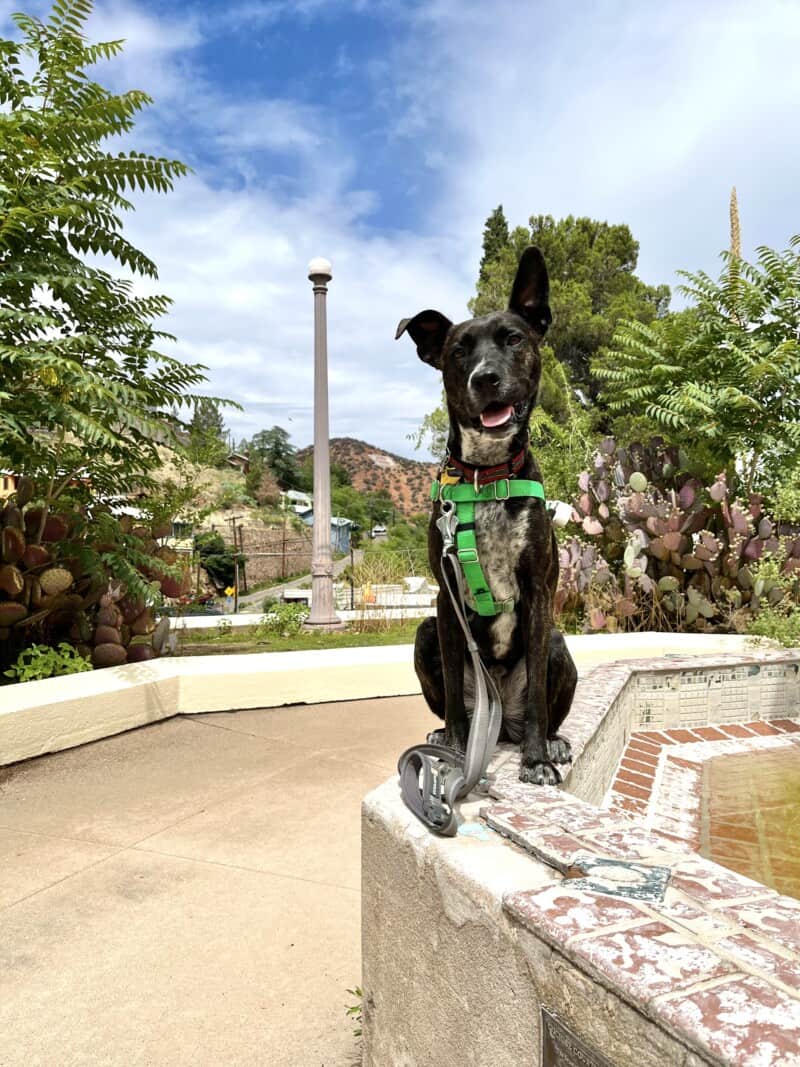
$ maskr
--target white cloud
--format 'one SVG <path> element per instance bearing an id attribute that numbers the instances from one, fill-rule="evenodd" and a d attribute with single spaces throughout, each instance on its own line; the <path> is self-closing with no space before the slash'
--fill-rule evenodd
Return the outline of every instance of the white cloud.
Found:
<path id="1" fill-rule="evenodd" d="M 457 6 L 449 0 L 436 0 L 416 10 L 414 28 L 395 60 L 398 99 L 410 101 L 403 118 L 415 135 L 437 145 L 451 159 L 430 216 L 456 233 L 471 232 L 473 256 L 480 245 L 480 223 L 499 201 L 512 222 L 525 222 L 530 214 L 586 214 L 630 224 L 643 249 L 640 264 L 649 281 L 672 281 L 676 267 L 715 269 L 715 253 L 727 243 L 727 198 L 731 185 L 738 184 L 746 244 L 784 244 L 797 224 L 797 174 L 800 169 L 800 145 L 794 135 L 800 86 L 800 6 L 786 0 L 768 0 L 756 8 L 745 2 L 690 3 L 677 0 L 656 7 L 626 0 L 611 5 L 539 3 L 525 6 L 513 0 Z"/>
<path id="2" fill-rule="evenodd" d="M 307 276 L 307 262 L 319 253 L 332 259 L 334 275 L 328 294 L 330 423 L 332 436 L 355 436 L 394 451 L 410 452 L 407 436 L 439 399 L 438 376 L 420 363 L 409 340 L 393 341 L 397 320 L 434 303 L 458 315 L 464 304 L 467 280 L 455 279 L 447 266 L 448 248 L 437 240 L 405 235 L 386 237 L 351 232 L 346 212 L 341 218 L 313 198 L 286 208 L 263 192 L 219 191 L 195 177 L 185 180 L 170 198 L 150 199 L 131 221 L 130 236 L 157 259 L 160 270 L 159 286 L 176 300 L 168 327 L 180 340 L 177 351 L 183 358 L 208 364 L 212 368 L 208 390 L 242 402 L 246 413 L 230 413 L 228 420 L 240 438 L 277 423 L 288 429 L 300 447 L 313 438 L 311 411 L 313 383 L 313 292 Z"/>

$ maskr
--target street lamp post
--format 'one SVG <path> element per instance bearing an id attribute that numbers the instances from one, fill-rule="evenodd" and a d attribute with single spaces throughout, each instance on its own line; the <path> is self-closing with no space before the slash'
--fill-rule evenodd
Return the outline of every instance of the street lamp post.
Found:
<path id="1" fill-rule="evenodd" d="M 331 541 L 331 519 L 327 357 L 327 333 L 326 310 L 327 283 L 332 279 L 331 263 L 323 258 L 315 258 L 309 263 L 308 276 L 313 285 L 314 299 L 314 421 L 312 566 L 312 591 L 310 615 L 304 626 L 311 629 L 329 629 L 340 628 L 344 625 L 335 614 L 333 602 L 333 565 Z"/>

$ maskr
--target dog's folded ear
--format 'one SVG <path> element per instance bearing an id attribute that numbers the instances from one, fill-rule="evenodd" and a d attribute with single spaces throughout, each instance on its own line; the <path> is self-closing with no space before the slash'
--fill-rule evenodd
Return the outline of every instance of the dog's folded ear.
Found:
<path id="1" fill-rule="evenodd" d="M 442 350 L 448 333 L 452 325 L 451 321 L 439 312 L 429 309 L 419 313 L 412 318 L 402 319 L 398 325 L 395 339 L 399 339 L 406 330 L 416 345 L 419 357 L 425 362 L 441 370 L 441 360 Z"/>
<path id="2" fill-rule="evenodd" d="M 531 328 L 539 337 L 543 337 L 552 320 L 552 316 L 549 305 L 549 279 L 543 255 L 538 247 L 530 246 L 524 252 L 520 260 L 509 303 L 509 309 L 526 320 Z"/>

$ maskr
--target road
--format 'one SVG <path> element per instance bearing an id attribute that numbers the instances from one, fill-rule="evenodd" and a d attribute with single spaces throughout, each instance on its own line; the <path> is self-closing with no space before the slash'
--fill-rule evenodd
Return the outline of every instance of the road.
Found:
<path id="1" fill-rule="evenodd" d="M 307 574 L 278 585 L 252 593 L 240 595 L 239 600 L 239 612 L 260 611 L 267 596 L 279 599 L 285 590 L 306 586 L 310 583 L 311 575 Z M 335 578 L 350 564 L 350 554 L 334 562 L 333 568 Z M 356 549 L 353 553 L 354 564 L 360 563 L 364 554 L 362 549 Z"/>

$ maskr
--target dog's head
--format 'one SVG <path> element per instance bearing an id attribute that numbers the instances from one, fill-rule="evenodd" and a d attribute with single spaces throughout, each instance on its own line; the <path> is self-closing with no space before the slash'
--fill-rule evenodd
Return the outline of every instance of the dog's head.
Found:
<path id="1" fill-rule="evenodd" d="M 524 436 L 539 388 L 541 361 L 538 346 L 551 321 L 548 275 L 541 250 L 530 246 L 521 257 L 507 309 L 455 324 L 438 311 L 427 310 L 399 323 L 396 338 L 407 332 L 415 343 L 420 359 L 442 371 L 451 424 L 451 447 L 456 446 L 465 460 L 481 464 L 498 462 L 507 454 L 515 439 Z"/>

